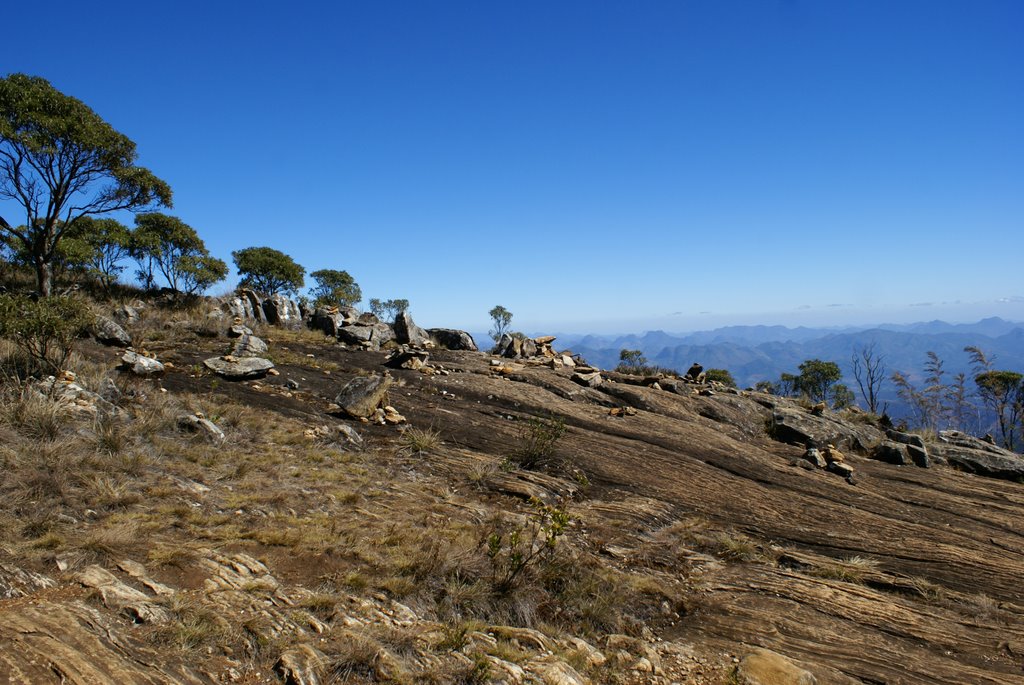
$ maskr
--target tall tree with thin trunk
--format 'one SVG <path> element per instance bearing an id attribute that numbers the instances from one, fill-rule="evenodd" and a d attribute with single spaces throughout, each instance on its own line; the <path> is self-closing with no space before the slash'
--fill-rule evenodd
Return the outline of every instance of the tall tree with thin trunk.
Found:
<path id="1" fill-rule="evenodd" d="M 134 165 L 137 158 L 135 143 L 113 128 L 81 101 L 60 92 L 43 78 L 12 74 L 0 80 L 0 199 L 12 200 L 24 210 L 25 223 L 17 228 L 0 224 L 0 230 L 17 241 L 32 260 L 39 293 L 49 297 L 53 287 L 53 267 L 61 240 L 76 229 L 80 218 L 118 211 L 171 205 L 171 188 L 145 168 Z"/>

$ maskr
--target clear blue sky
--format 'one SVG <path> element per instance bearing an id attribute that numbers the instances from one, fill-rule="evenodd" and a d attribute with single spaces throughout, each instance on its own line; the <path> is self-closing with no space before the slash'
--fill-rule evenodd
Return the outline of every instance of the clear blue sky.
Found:
<path id="1" fill-rule="evenodd" d="M 348 269 L 368 297 L 408 297 L 418 323 L 483 330 L 492 305 L 503 304 L 523 330 L 689 330 L 734 322 L 831 323 L 1001 316 L 1024 320 L 1024 1 L 894 1 L 434 2 L 405 2 L 102 2 L 11 3 L 3 9 L 0 71 L 39 75 L 82 100 L 138 144 L 141 163 L 173 185 L 176 214 L 196 228 L 214 254 L 230 262 L 231 250 L 264 244 L 285 251 L 306 267 Z"/>

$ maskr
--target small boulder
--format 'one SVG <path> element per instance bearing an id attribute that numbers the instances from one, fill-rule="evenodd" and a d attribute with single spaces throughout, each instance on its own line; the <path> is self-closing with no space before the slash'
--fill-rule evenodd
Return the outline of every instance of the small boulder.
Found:
<path id="1" fill-rule="evenodd" d="M 112 346 L 129 347 L 132 343 L 130 335 L 120 325 L 110 318 L 102 316 L 97 316 L 93 324 L 91 331 L 96 340 L 103 344 Z"/>
<path id="2" fill-rule="evenodd" d="M 221 442 L 225 439 L 225 435 L 221 429 L 212 422 L 204 417 L 201 413 L 190 415 L 185 415 L 178 418 L 177 424 L 180 429 L 205 435 L 216 442 Z"/>
<path id="3" fill-rule="evenodd" d="M 427 363 L 429 359 L 429 353 L 424 351 L 404 349 L 396 352 L 388 358 L 386 365 L 393 368 L 400 368 L 414 370 L 422 369 Z"/>
<path id="4" fill-rule="evenodd" d="M 274 364 L 269 360 L 258 357 L 250 357 L 240 358 L 229 355 L 222 357 L 216 357 L 205 360 L 204 365 L 218 375 L 229 380 L 241 380 L 261 378 L 274 368 Z"/>
<path id="5" fill-rule="evenodd" d="M 258 357 L 267 353 L 268 347 L 265 341 L 254 335 L 248 333 L 240 336 L 233 346 L 231 354 L 237 357 Z"/>
<path id="6" fill-rule="evenodd" d="M 247 335 L 252 335 L 253 331 L 248 327 L 240 323 L 236 323 L 229 328 L 227 334 L 231 338 L 238 338 Z"/>
<path id="7" fill-rule="evenodd" d="M 829 471 L 847 479 L 852 478 L 854 471 L 852 466 L 843 462 L 829 462 L 827 469 Z"/>
<path id="8" fill-rule="evenodd" d="M 138 376 L 147 377 L 163 374 L 165 370 L 164 365 L 154 358 L 148 357 L 132 350 L 128 350 L 121 356 L 122 368 L 123 368 Z"/>
<path id="9" fill-rule="evenodd" d="M 600 371 L 588 372 L 590 373 L 580 372 L 573 373 L 571 380 L 576 383 L 585 387 L 593 388 L 599 386 L 603 381 Z"/>
<path id="10" fill-rule="evenodd" d="M 805 452 L 804 459 L 819 468 L 826 468 L 828 464 L 827 462 L 819 450 L 815 447 L 809 447 Z"/>
<path id="11" fill-rule="evenodd" d="M 345 413 L 354 418 L 370 418 L 384 401 L 388 391 L 394 380 L 389 376 L 370 376 L 368 377 L 357 377 L 348 382 L 338 393 L 335 402 Z"/>

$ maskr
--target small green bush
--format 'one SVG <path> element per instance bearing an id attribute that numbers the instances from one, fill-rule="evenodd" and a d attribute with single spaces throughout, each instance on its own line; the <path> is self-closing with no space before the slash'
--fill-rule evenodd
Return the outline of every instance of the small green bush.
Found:
<path id="1" fill-rule="evenodd" d="M 35 300 L 25 296 L 0 294 L 0 338 L 10 339 L 29 359 L 32 367 L 31 372 L 60 372 L 71 353 L 75 341 L 94 322 L 94 316 L 85 303 L 72 297 L 52 297 Z"/>
<path id="2" fill-rule="evenodd" d="M 550 563 L 554 558 L 557 541 L 566 531 L 571 519 L 566 507 L 562 505 L 548 505 L 535 498 L 531 502 L 533 510 L 526 524 L 505 530 L 498 528 L 487 535 L 484 542 L 491 567 L 491 587 L 497 594 L 507 594 L 519 586 L 528 571 Z"/>
<path id="3" fill-rule="evenodd" d="M 516 449 L 512 453 L 508 458 L 511 463 L 523 469 L 536 469 L 544 467 L 557 465 L 556 448 L 558 442 L 564 434 L 566 429 L 564 418 L 550 416 L 546 418 L 532 417 L 522 424 Z"/>

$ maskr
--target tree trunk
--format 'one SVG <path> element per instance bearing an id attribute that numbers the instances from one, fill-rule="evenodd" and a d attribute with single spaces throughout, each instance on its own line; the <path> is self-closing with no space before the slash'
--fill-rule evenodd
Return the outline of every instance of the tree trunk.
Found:
<path id="1" fill-rule="evenodd" d="M 52 294 L 53 278 L 53 270 L 52 263 L 36 258 L 36 268 L 37 286 L 39 295 L 43 297 L 48 297 Z"/>

